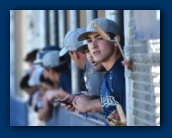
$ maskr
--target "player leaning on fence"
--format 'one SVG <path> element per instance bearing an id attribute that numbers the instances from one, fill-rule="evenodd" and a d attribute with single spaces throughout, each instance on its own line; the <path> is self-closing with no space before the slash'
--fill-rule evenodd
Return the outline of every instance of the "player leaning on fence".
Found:
<path id="1" fill-rule="evenodd" d="M 86 32 L 82 33 L 78 38 L 79 41 L 87 39 L 89 50 L 93 57 L 96 62 L 102 62 L 102 64 L 105 68 L 108 71 L 104 74 L 104 78 L 100 88 L 100 97 L 103 113 L 104 111 L 105 117 L 106 117 L 112 113 L 116 108 L 116 105 L 119 104 L 121 105 L 124 111 L 124 113 L 126 113 L 125 100 L 125 83 L 124 72 L 124 68 L 121 63 L 123 59 L 119 50 L 116 42 L 113 42 L 103 39 L 103 37 L 98 33 L 96 31 L 91 25 L 93 22 L 98 26 L 105 32 L 106 32 L 111 39 L 114 39 L 114 37 L 117 37 L 120 42 L 120 38 L 117 24 L 113 21 L 106 18 L 97 18 L 92 21 L 89 25 L 86 30 Z"/>

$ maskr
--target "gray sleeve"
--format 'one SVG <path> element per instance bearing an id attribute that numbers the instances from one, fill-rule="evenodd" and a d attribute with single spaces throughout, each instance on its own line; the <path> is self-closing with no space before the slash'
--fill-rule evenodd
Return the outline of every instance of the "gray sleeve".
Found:
<path id="1" fill-rule="evenodd" d="M 92 64 L 87 64 L 86 69 L 86 84 L 88 88 L 89 95 L 94 95 L 99 96 L 100 91 L 99 93 L 100 86 L 103 78 L 103 73 L 99 72 L 96 71 L 91 65 Z"/>

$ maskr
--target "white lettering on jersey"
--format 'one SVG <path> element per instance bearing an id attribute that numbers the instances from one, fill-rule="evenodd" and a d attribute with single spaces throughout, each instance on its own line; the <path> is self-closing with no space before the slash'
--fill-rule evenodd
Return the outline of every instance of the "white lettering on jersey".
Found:
<path id="1" fill-rule="evenodd" d="M 118 101 L 115 100 L 115 97 L 111 96 L 102 97 L 101 95 L 101 101 L 102 107 L 116 106 L 118 103 L 119 105 Z"/>

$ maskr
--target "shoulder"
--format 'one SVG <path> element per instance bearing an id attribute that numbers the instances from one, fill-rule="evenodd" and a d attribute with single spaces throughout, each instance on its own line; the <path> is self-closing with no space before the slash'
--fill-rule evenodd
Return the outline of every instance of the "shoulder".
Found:
<path id="1" fill-rule="evenodd" d="M 67 78 L 71 77 L 71 70 L 72 69 L 68 68 L 67 69 L 60 73 L 60 79 Z"/>

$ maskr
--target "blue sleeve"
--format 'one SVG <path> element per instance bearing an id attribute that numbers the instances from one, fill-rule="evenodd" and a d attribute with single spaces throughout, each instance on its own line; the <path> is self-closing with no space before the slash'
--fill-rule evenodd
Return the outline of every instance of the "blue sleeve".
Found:
<path id="1" fill-rule="evenodd" d="M 68 70 L 66 71 L 61 73 L 60 76 L 59 84 L 62 89 L 69 93 L 71 93 L 72 89 L 71 91 L 71 74 L 70 70 Z"/>

